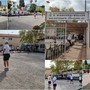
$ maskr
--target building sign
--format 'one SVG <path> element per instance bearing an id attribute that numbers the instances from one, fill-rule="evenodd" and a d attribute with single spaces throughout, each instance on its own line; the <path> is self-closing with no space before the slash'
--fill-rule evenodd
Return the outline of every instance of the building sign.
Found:
<path id="1" fill-rule="evenodd" d="M 83 20 L 87 20 L 88 18 L 88 12 L 46 12 L 46 20 L 81 20 L 79 21 Z"/>

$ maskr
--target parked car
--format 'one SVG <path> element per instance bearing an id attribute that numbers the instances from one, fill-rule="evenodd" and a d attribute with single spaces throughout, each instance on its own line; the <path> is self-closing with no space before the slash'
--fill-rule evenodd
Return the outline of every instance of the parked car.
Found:
<path id="1" fill-rule="evenodd" d="M 89 69 L 84 69 L 83 72 L 85 73 L 89 73 L 90 72 Z"/>

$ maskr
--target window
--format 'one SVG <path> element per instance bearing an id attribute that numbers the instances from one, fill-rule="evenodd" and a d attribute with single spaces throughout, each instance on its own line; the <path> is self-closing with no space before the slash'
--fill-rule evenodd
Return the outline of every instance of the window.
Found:
<path id="1" fill-rule="evenodd" d="M 12 38 L 8 38 L 8 40 L 12 40 Z"/>
<path id="2" fill-rule="evenodd" d="M 5 39 L 5 37 L 2 37 L 2 39 Z"/>

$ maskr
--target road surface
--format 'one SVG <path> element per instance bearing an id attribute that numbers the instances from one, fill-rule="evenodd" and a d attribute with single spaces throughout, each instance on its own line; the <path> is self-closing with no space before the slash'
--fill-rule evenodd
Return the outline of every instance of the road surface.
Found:
<path id="1" fill-rule="evenodd" d="M 74 81 L 73 84 L 70 84 L 70 82 L 66 80 L 57 80 L 57 86 L 56 90 L 79 90 L 79 89 L 83 87 L 79 86 L 79 81 Z M 51 89 L 48 89 L 47 79 L 46 81 L 45 79 L 45 90 L 53 90 L 52 86 L 51 85 Z M 81 89 L 81 90 L 82 90 L 83 89 Z"/>
<path id="2" fill-rule="evenodd" d="M 2 29 L 6 30 L 8 25 L 8 17 L 6 16 L 0 16 L 0 27 L 1 31 Z"/>
<path id="3" fill-rule="evenodd" d="M 32 26 L 39 25 L 44 22 L 45 22 L 45 18 L 40 15 L 39 14 L 36 18 L 36 20 L 33 15 L 29 15 L 31 16 L 22 16 L 18 17 L 18 16 L 9 17 L 8 28 L 9 29 L 17 29 L 15 30 L 20 29 L 32 29 L 34 27 Z"/>
<path id="4" fill-rule="evenodd" d="M 44 90 L 44 54 L 40 53 L 29 53 L 31 54 L 23 53 L 13 53 L 12 55 L 11 53 L 10 64 L 10 70 L 6 72 L 3 69 L 3 65 L 2 58 L 4 57 L 0 56 L 0 90 L 6 89 L 10 89 L 8 90 L 12 89 L 17 90 L 15 89 L 22 90 L 20 89 L 27 90 Z"/>

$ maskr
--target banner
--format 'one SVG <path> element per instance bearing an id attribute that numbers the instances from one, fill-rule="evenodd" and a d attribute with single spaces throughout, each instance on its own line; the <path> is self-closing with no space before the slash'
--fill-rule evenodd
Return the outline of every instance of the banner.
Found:
<path id="1" fill-rule="evenodd" d="M 46 12 L 46 20 L 59 20 L 57 21 L 62 20 L 87 20 L 88 18 L 88 12 L 84 12 L 80 11 L 81 12 Z"/>

